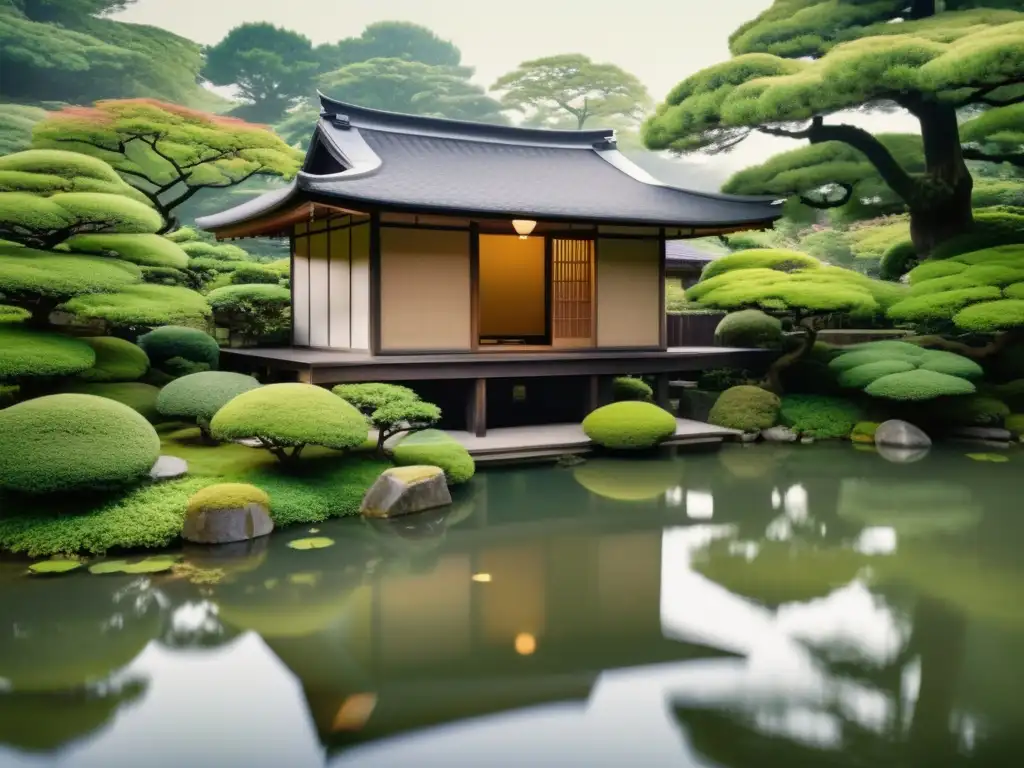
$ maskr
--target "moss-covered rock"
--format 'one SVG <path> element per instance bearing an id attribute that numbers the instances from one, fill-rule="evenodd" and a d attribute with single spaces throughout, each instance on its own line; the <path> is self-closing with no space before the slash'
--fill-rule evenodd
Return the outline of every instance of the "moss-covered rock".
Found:
<path id="1" fill-rule="evenodd" d="M 776 422 L 781 402 L 778 396 L 759 387 L 744 385 L 729 388 L 722 393 L 709 413 L 709 422 L 714 425 L 751 432 L 772 427 Z"/>
<path id="2" fill-rule="evenodd" d="M 160 453 L 160 440 L 152 425 L 141 415 L 127 406 L 106 398 L 80 394 L 60 394 L 30 400 L 0 411 L 0 489 L 31 494 L 41 494 L 128 485 L 146 477 Z"/>
<path id="3" fill-rule="evenodd" d="M 844 438 L 850 435 L 855 425 L 862 417 L 861 409 L 855 404 L 842 398 L 817 395 L 787 395 L 782 398 L 778 416 L 780 423 L 791 428 L 795 433 L 820 439 L 837 438 Z"/>
<path id="4" fill-rule="evenodd" d="M 100 383 L 92 383 L 84 382 L 72 385 L 67 391 L 74 393 L 91 395 L 106 398 L 124 404 L 144 417 L 148 421 L 152 423 L 159 423 L 162 419 L 157 407 L 157 400 L 160 393 L 160 389 L 152 385 L 140 382 Z"/>
<path id="5" fill-rule="evenodd" d="M 748 348 L 779 348 L 782 344 L 783 334 L 781 321 L 759 310 L 750 309 L 730 313 L 720 321 L 715 331 L 714 338 L 716 345 L 725 347 Z"/>
<path id="6" fill-rule="evenodd" d="M 270 508 L 270 498 L 264 491 L 254 485 L 242 483 L 221 483 L 206 487 L 199 491 L 190 498 L 188 503 L 187 512 L 191 514 L 201 510 L 216 510 L 238 508 L 251 504 L 258 504 Z"/>
<path id="7" fill-rule="evenodd" d="M 78 377 L 85 381 L 101 383 L 122 382 L 133 382 L 143 378 L 149 367 L 149 359 L 142 348 L 125 340 L 114 337 L 90 337 L 80 339 L 92 348 L 96 356 L 95 366 L 82 372 Z"/>
<path id="8" fill-rule="evenodd" d="M 269 534 L 275 527 L 270 516 L 270 498 L 264 491 L 252 485 L 241 483 L 223 483 L 204 488 L 190 498 L 182 529 L 182 536 L 186 541 L 210 544 L 223 544 L 248 540 Z"/>
<path id="9" fill-rule="evenodd" d="M 677 426 L 675 417 L 663 409 L 651 403 L 635 401 L 608 404 L 593 411 L 583 421 L 582 427 L 585 434 L 597 445 L 614 450 L 626 450 L 647 449 L 655 446 L 675 433 Z"/>
<path id="10" fill-rule="evenodd" d="M 458 485 L 468 482 L 475 473 L 475 463 L 465 447 L 444 432 L 436 429 L 427 429 L 410 434 L 401 439 L 394 447 L 392 454 L 394 461 L 400 466 L 432 466 L 441 468 L 444 472 L 449 485 Z"/>
<path id="11" fill-rule="evenodd" d="M 615 378 L 613 382 L 613 396 L 616 401 L 649 401 L 653 399 L 653 389 L 645 382 L 639 378 L 628 376 Z"/>
<path id="12" fill-rule="evenodd" d="M 850 434 L 850 440 L 855 443 L 869 444 L 873 445 L 875 441 L 875 437 L 879 424 L 875 422 L 862 421 L 855 424 Z"/>
<path id="13" fill-rule="evenodd" d="M 219 363 L 220 347 L 214 338 L 208 334 L 193 328 L 177 326 L 162 326 L 138 338 L 138 345 L 147 353 L 152 365 L 162 368 L 164 363 L 173 358 L 180 358 L 196 363 L 204 363 L 211 369 L 217 369 Z"/>
<path id="14" fill-rule="evenodd" d="M 863 390 L 872 397 L 901 401 L 923 401 L 945 396 L 965 395 L 974 393 L 976 389 L 974 384 L 965 379 L 933 371 L 917 369 L 912 371 L 891 374 L 877 379 Z"/>
<path id="15" fill-rule="evenodd" d="M 160 392 L 156 402 L 156 408 L 163 416 L 196 420 L 205 431 L 210 421 L 220 409 L 238 395 L 261 386 L 260 382 L 250 376 L 231 372 L 213 371 L 206 371 L 182 376 L 167 384 Z"/>

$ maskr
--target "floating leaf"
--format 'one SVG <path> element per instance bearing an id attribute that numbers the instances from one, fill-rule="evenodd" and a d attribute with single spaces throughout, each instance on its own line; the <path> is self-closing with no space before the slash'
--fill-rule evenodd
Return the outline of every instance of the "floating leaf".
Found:
<path id="1" fill-rule="evenodd" d="M 306 550 L 326 548 L 335 545 L 334 540 L 326 537 L 315 537 L 299 539 L 289 542 L 287 547 L 298 550 Z"/>
<path id="2" fill-rule="evenodd" d="M 68 573 L 81 567 L 84 564 L 77 560 L 53 559 L 35 563 L 29 566 L 29 571 L 33 574 L 39 575 Z"/>
<path id="3" fill-rule="evenodd" d="M 90 573 L 99 575 L 110 574 L 150 574 L 159 573 L 171 570 L 179 558 L 164 555 L 152 557 L 133 563 L 123 560 L 108 561 L 90 567 Z"/>
<path id="4" fill-rule="evenodd" d="M 98 575 L 103 575 L 117 573 L 125 573 L 124 568 L 129 564 L 124 560 L 115 560 L 103 562 L 90 566 L 88 570 L 91 574 Z"/>
<path id="5" fill-rule="evenodd" d="M 316 528 L 310 528 L 308 532 L 312 534 L 316 534 L 320 532 L 320 529 Z"/>
<path id="6" fill-rule="evenodd" d="M 972 453 L 966 454 L 968 458 L 977 461 L 984 461 L 996 463 L 1004 463 L 1009 461 L 1009 457 L 1001 454 L 993 453 Z"/>

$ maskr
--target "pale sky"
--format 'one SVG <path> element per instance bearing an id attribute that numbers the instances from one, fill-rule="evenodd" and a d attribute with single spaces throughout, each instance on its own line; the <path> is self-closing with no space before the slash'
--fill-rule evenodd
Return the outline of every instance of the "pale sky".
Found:
<path id="1" fill-rule="evenodd" d="M 656 0 L 630 3 L 607 0 L 519 0 L 503 3 L 484 0 L 139 0 L 117 19 L 162 27 L 202 44 L 214 44 L 239 23 L 265 21 L 300 32 L 318 44 L 360 34 L 366 25 L 381 20 L 405 20 L 422 24 L 461 48 L 464 64 L 477 68 L 475 80 L 485 87 L 526 59 L 577 51 L 597 60 L 614 63 L 639 77 L 659 102 L 677 82 L 702 68 L 728 58 L 728 35 L 771 4 L 771 0 Z M 787 140 L 758 136 L 750 138 L 728 155 L 708 160 L 712 164 L 737 170 L 793 145 Z M 891 117 L 858 116 L 850 121 L 872 130 L 916 130 L 913 123 Z"/>

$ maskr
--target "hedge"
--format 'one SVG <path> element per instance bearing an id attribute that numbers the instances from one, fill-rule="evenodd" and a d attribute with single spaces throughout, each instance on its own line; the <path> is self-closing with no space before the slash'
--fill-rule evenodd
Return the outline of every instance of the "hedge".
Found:
<path id="1" fill-rule="evenodd" d="M 582 427 L 586 436 L 596 444 L 605 448 L 620 450 L 630 450 L 651 448 L 674 435 L 677 428 L 676 419 L 671 413 L 651 403 L 636 401 L 624 401 L 603 406 L 593 411 L 583 420 Z"/>
<path id="2" fill-rule="evenodd" d="M 782 324 L 780 320 L 755 309 L 749 309 L 730 313 L 724 317 L 715 329 L 714 338 L 716 345 L 727 347 L 746 348 L 764 348 L 773 349 L 781 346 L 783 337 Z"/>
<path id="3" fill-rule="evenodd" d="M 613 398 L 617 401 L 649 401 L 653 399 L 653 388 L 640 378 L 625 376 L 623 377 L 616 377 L 613 381 Z"/>
<path id="4" fill-rule="evenodd" d="M 125 340 L 114 337 L 88 337 L 80 339 L 95 351 L 96 361 L 93 367 L 79 374 L 78 379 L 93 382 L 125 382 L 136 381 L 144 376 L 149 368 L 149 358 L 140 347 Z"/>
<path id="5" fill-rule="evenodd" d="M 162 419 L 157 407 L 157 400 L 161 389 L 150 384 L 138 382 L 121 382 L 119 383 L 82 383 L 72 385 L 67 391 L 80 394 L 92 395 L 109 399 L 124 404 L 141 415 L 151 423 L 159 423 Z"/>
<path id="6" fill-rule="evenodd" d="M 768 428 L 775 425 L 781 403 L 778 396 L 759 387 L 746 385 L 740 385 L 728 389 L 721 394 L 709 413 L 709 422 L 718 426 L 752 432 Z"/>
<path id="7" fill-rule="evenodd" d="M 427 429 L 407 435 L 396 444 L 393 451 L 393 460 L 400 466 L 426 465 L 440 467 L 445 473 L 446 479 L 449 485 L 458 485 L 468 482 L 475 473 L 475 462 L 464 446 L 441 430 Z"/>
<path id="8" fill-rule="evenodd" d="M 261 284 L 278 285 L 281 278 L 279 273 L 261 266 L 254 265 L 239 268 L 230 273 L 230 283 L 240 285 L 250 285 Z"/>
<path id="9" fill-rule="evenodd" d="M 820 395 L 787 395 L 782 398 L 778 416 L 779 423 L 789 427 L 798 434 L 822 439 L 835 438 L 845 438 L 850 435 L 854 427 L 862 417 L 862 413 L 856 405 L 845 399 Z"/>
<path id="10" fill-rule="evenodd" d="M 220 409 L 238 395 L 261 386 L 260 382 L 250 376 L 232 372 L 206 371 L 185 375 L 167 384 L 160 392 L 155 406 L 163 416 L 193 419 L 205 430 L 209 422 Z"/>
<path id="11" fill-rule="evenodd" d="M 68 376 L 84 372 L 95 364 L 96 355 L 92 347 L 78 339 L 50 332 L 40 331 L 9 325 L 0 325 L 0 381 L 14 381 L 30 378 L 42 378 Z"/>
<path id="12" fill-rule="evenodd" d="M 219 364 L 220 347 L 214 338 L 205 332 L 193 328 L 170 325 L 158 328 L 140 337 L 136 342 L 146 352 L 154 366 L 162 367 L 165 362 L 173 358 L 179 358 L 196 363 L 204 363 L 214 370 Z"/>
<path id="13" fill-rule="evenodd" d="M 29 400 L 0 411 L 0 489 L 31 494 L 41 494 L 123 486 L 147 477 L 160 452 L 160 439 L 150 423 L 129 407 L 109 399 L 86 394 L 59 394 Z"/>
<path id="14" fill-rule="evenodd" d="M 82 318 L 103 320 L 115 326 L 204 325 L 208 322 L 210 311 L 202 295 L 183 287 L 151 284 L 128 285 L 115 293 L 95 294 L 75 297 L 60 308 Z"/>

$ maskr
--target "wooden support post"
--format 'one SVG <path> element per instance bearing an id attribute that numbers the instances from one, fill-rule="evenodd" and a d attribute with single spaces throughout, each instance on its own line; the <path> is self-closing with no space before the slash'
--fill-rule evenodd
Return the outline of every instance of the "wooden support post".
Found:
<path id="1" fill-rule="evenodd" d="M 669 397 L 670 389 L 669 385 L 670 381 L 670 374 L 666 373 L 656 374 L 655 381 L 654 393 L 656 405 L 670 411 L 672 410 Z"/>
<path id="2" fill-rule="evenodd" d="M 467 430 L 479 437 L 486 437 L 486 415 L 487 411 L 486 378 L 473 380 L 467 405 Z"/>
<path id="3" fill-rule="evenodd" d="M 308 368 L 297 371 L 297 375 L 298 381 L 302 383 L 311 384 L 313 383 L 312 378 L 312 368 Z"/>
<path id="4" fill-rule="evenodd" d="M 589 376 L 588 389 L 587 414 L 604 405 L 611 403 L 614 399 L 613 390 L 613 377 L 609 376 L 595 375 Z"/>

